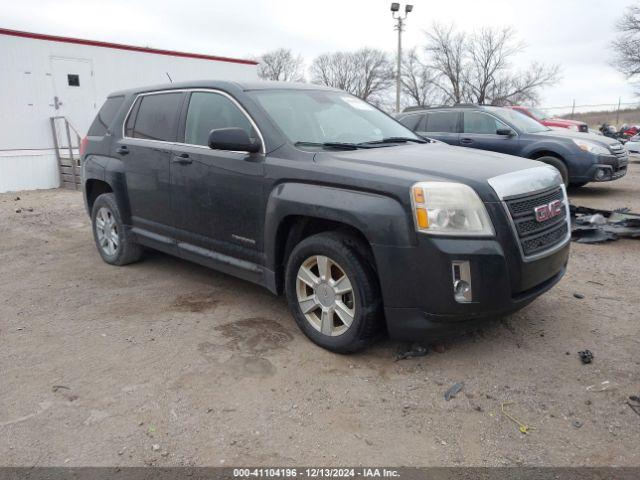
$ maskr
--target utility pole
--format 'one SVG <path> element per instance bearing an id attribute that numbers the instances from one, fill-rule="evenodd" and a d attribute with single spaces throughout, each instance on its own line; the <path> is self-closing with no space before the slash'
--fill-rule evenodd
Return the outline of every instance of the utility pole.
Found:
<path id="1" fill-rule="evenodd" d="M 402 34 L 404 26 L 404 22 L 408 15 L 413 10 L 413 5 L 405 5 L 404 15 L 398 13 L 400 10 L 400 3 L 393 2 L 390 9 L 392 13 L 392 16 L 397 22 L 394 28 L 398 32 L 397 59 L 396 86 L 396 112 L 400 113 L 401 82 L 402 54 Z"/>

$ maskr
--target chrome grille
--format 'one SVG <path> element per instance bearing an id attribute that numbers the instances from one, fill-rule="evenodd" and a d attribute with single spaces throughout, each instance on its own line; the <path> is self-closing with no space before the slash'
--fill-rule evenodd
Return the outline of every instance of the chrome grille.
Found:
<path id="1" fill-rule="evenodd" d="M 511 216 L 522 251 L 525 256 L 532 256 L 553 248 L 563 242 L 569 234 L 567 222 L 567 212 L 563 190 L 560 186 L 553 189 L 531 195 L 504 200 Z M 541 222 L 537 221 L 534 208 L 546 205 L 556 200 L 561 200 L 563 204 L 559 215 Z"/>

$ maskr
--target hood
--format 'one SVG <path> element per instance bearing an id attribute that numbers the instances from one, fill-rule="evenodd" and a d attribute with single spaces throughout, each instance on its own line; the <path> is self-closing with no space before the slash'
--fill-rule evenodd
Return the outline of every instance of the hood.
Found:
<path id="1" fill-rule="evenodd" d="M 546 165 L 543 163 L 518 157 L 491 152 L 452 146 L 440 143 L 430 144 L 408 145 L 346 151 L 324 151 L 316 154 L 314 161 L 321 165 L 335 170 L 355 169 L 364 174 L 371 174 L 406 179 L 409 183 L 432 180 L 439 181 L 452 181 L 466 184 L 474 188 L 485 201 L 492 201 L 496 199 L 486 192 L 489 186 L 488 179 L 514 172 Z"/>
<path id="2" fill-rule="evenodd" d="M 559 118 L 551 117 L 553 118 L 546 118 L 542 121 L 544 122 L 553 123 L 557 125 L 567 126 L 567 127 L 575 125 L 576 126 L 586 125 L 586 123 L 574 120 Z"/>
<path id="3" fill-rule="evenodd" d="M 552 129 L 541 132 L 532 134 L 532 135 L 543 136 L 548 136 L 556 138 L 565 138 L 570 139 L 574 138 L 596 142 L 609 147 L 621 143 L 617 140 L 609 137 L 589 133 L 577 132 L 569 130 L 557 130 Z"/>

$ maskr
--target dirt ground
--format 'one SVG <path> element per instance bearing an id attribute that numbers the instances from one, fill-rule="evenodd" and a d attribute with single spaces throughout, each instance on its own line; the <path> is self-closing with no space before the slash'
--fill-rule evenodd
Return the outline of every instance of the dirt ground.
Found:
<path id="1" fill-rule="evenodd" d="M 313 345 L 298 331 L 283 300 L 252 284 L 158 253 L 150 253 L 138 264 L 116 268 L 102 262 L 95 248 L 80 193 L 54 190 L 0 194 L 0 465 L 22 466 L 203 465 L 387 465 L 391 466 L 640 465 L 640 417 L 625 404 L 628 395 L 640 395 L 640 239 L 597 245 L 573 244 L 568 274 L 558 286 L 523 310 L 478 332 L 447 341 L 443 354 L 432 351 L 423 358 L 393 361 L 400 346 L 385 339 L 364 353 L 350 356 L 335 355 Z M 640 164 L 634 162 L 624 180 L 569 192 L 574 204 L 606 208 L 627 206 L 640 213 Z M 506 400 L 514 417 L 536 428 L 525 436 L 500 410 Z M 442 396 L 454 382 L 464 382 L 464 390 L 448 402 Z M 596 355 L 591 365 L 581 365 L 577 352 L 588 348 Z M 610 382 L 607 391 L 587 391 L 587 386 Z"/>

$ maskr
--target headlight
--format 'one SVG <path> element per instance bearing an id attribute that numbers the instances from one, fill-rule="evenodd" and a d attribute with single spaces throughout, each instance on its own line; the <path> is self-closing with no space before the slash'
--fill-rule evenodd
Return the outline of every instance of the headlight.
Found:
<path id="1" fill-rule="evenodd" d="M 594 154 L 610 154 L 609 150 L 603 146 L 597 143 L 585 140 L 579 139 L 572 139 L 575 144 L 582 150 Z"/>
<path id="2" fill-rule="evenodd" d="M 470 236 L 493 236 L 495 232 L 485 207 L 475 191 L 470 187 L 461 183 L 438 182 L 419 182 L 413 185 L 411 193 L 415 224 L 417 231 L 437 235 Z"/>

